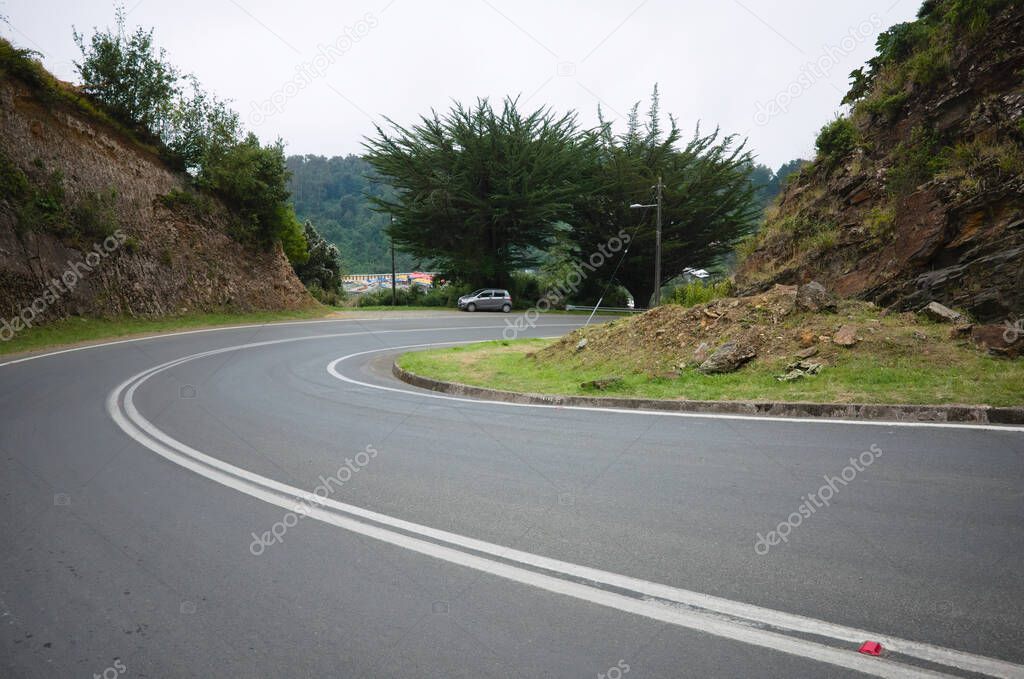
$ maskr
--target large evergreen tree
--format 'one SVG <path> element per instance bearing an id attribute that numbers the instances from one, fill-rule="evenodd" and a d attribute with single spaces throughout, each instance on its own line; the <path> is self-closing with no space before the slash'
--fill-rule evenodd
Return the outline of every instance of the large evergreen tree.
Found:
<path id="1" fill-rule="evenodd" d="M 571 235 L 582 258 L 597 250 L 621 229 L 637 230 L 616 280 L 628 290 L 641 306 L 650 303 L 656 284 L 661 286 L 680 275 L 685 267 L 708 267 L 732 250 L 734 243 L 754 228 L 761 209 L 756 199 L 756 188 L 749 177 L 753 166 L 752 154 L 733 135 L 721 136 L 718 130 L 703 135 L 698 126 L 690 140 L 680 148 L 681 133 L 674 118 L 670 117 L 668 130 L 662 128 L 657 88 L 654 90 L 645 125 L 640 123 L 637 104 L 632 108 L 625 133 L 616 136 L 605 122 L 598 136 L 599 153 L 590 184 L 598 189 L 581 197 Z M 663 185 L 662 280 L 654 282 L 655 230 L 655 209 L 633 210 L 630 204 L 653 204 L 656 196 L 654 189 L 660 175 Z M 609 261 L 597 276 L 609 276 L 616 262 Z"/>
<path id="2" fill-rule="evenodd" d="M 421 118 L 419 124 L 407 128 L 392 122 L 389 132 L 377 127 L 377 137 L 366 141 L 367 159 L 396 190 L 395 197 L 372 197 L 377 208 L 394 216 L 389 233 L 400 246 L 418 257 L 433 260 L 446 274 L 475 285 L 506 285 L 513 270 L 534 264 L 536 253 L 550 245 L 556 223 L 570 218 L 582 188 L 579 182 L 592 158 L 591 137 L 579 133 L 575 114 L 559 116 L 544 108 L 525 114 L 519 111 L 516 100 L 506 99 L 498 111 L 485 99 L 470 107 L 456 103 L 447 114 Z"/>

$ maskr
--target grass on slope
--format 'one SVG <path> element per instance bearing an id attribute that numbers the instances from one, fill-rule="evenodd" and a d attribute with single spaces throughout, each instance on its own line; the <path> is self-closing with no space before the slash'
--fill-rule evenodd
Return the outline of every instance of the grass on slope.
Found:
<path id="1" fill-rule="evenodd" d="M 687 310 L 665 306 L 643 316 L 576 331 L 558 340 L 502 341 L 409 353 L 400 357 L 399 365 L 411 372 L 436 379 L 512 391 L 573 395 L 623 396 L 668 399 L 798 401 L 850 403 L 1024 405 L 1024 359 L 993 358 L 966 340 L 949 339 L 950 326 L 928 322 L 909 314 L 880 315 L 879 310 L 866 303 L 843 303 L 840 314 L 804 314 L 785 312 L 786 296 L 774 294 L 744 299 L 738 304 L 728 299 Z M 707 339 L 712 349 L 730 338 L 758 343 L 758 358 L 734 373 L 715 375 L 700 374 L 692 355 L 694 344 Z M 809 360 L 824 364 L 822 373 L 791 382 L 776 380 L 796 358 L 797 338 L 811 330 L 820 353 Z M 857 326 L 860 340 L 853 348 L 838 347 L 826 338 L 844 322 Z M 582 387 L 584 382 L 618 376 L 622 380 L 602 390 Z M 574 350 L 582 336 L 589 341 L 583 352 Z M 720 320 L 710 321 L 707 312 L 721 313 Z"/>
<path id="2" fill-rule="evenodd" d="M 71 317 L 55 321 L 20 332 L 11 339 L 0 343 L 0 355 L 24 352 L 93 341 L 208 327 L 262 323 L 291 320 L 313 319 L 322 317 L 332 310 L 329 306 L 295 311 L 236 313 L 198 313 L 155 318 L 133 317 L 119 317 L 107 319 L 86 317 Z"/>

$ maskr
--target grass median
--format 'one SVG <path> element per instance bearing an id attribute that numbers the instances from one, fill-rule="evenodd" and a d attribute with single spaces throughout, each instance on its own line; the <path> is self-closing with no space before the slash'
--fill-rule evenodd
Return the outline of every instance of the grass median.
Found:
<path id="1" fill-rule="evenodd" d="M 793 382 L 778 381 L 790 358 L 751 364 L 729 374 L 705 375 L 692 367 L 659 376 L 645 371 L 623 370 L 622 357 L 612 357 L 602 362 L 589 355 L 587 361 L 544 357 L 544 350 L 554 345 L 556 340 L 517 340 L 478 343 L 464 346 L 407 353 L 399 358 L 399 366 L 413 373 L 440 380 L 510 391 L 566 395 L 615 396 L 667 399 L 793 401 L 828 403 L 950 404 L 1017 406 L 1024 404 L 1024 360 L 997 359 L 975 350 L 958 350 L 955 362 L 946 351 L 911 356 L 850 353 L 813 377 Z M 585 387 L 585 382 L 619 378 L 601 390 Z"/>

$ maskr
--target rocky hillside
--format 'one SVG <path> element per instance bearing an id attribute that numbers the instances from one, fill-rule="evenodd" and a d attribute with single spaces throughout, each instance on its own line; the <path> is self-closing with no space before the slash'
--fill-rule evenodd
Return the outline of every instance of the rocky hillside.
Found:
<path id="1" fill-rule="evenodd" d="M 19 316 L 36 324 L 73 314 L 101 315 L 130 314 L 164 315 L 186 311 L 292 309 L 313 303 L 279 247 L 262 251 L 243 246 L 227 235 L 232 216 L 218 200 L 192 192 L 186 176 L 170 168 L 158 155 L 74 95 L 69 86 L 49 80 L 41 83 L 39 74 L 0 72 L 0 317 L 9 321 Z"/>
<path id="2" fill-rule="evenodd" d="M 790 181 L 759 234 L 741 246 L 741 264 L 735 280 L 741 294 L 765 290 L 775 283 L 792 284 L 817 279 L 843 297 L 858 297 L 897 309 L 917 309 L 934 300 L 966 311 L 979 320 L 998 322 L 1024 314 L 1024 4 L 1018 0 L 927 0 L 916 21 L 895 26 L 880 37 L 878 54 L 856 78 L 845 103 L 853 103 L 851 114 L 826 125 L 818 139 L 818 158 Z"/>

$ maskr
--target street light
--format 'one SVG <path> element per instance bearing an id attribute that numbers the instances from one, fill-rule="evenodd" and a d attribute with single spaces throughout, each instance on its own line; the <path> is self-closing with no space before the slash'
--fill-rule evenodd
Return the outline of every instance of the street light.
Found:
<path id="1" fill-rule="evenodd" d="M 391 259 L 392 267 L 391 279 L 392 299 L 392 307 L 396 307 L 396 271 L 394 242 L 393 235 L 390 238 Z M 393 227 L 396 218 L 392 214 L 390 219 L 392 227 Z"/>
<path id="2" fill-rule="evenodd" d="M 632 209 L 650 208 L 653 207 L 657 208 L 656 217 L 655 269 L 654 274 L 655 283 L 654 300 L 654 306 L 660 305 L 661 297 L 661 249 L 662 227 L 662 207 L 663 185 L 661 176 L 659 175 L 656 187 L 657 193 L 657 200 L 655 204 L 642 204 L 636 203 L 629 206 Z"/>

